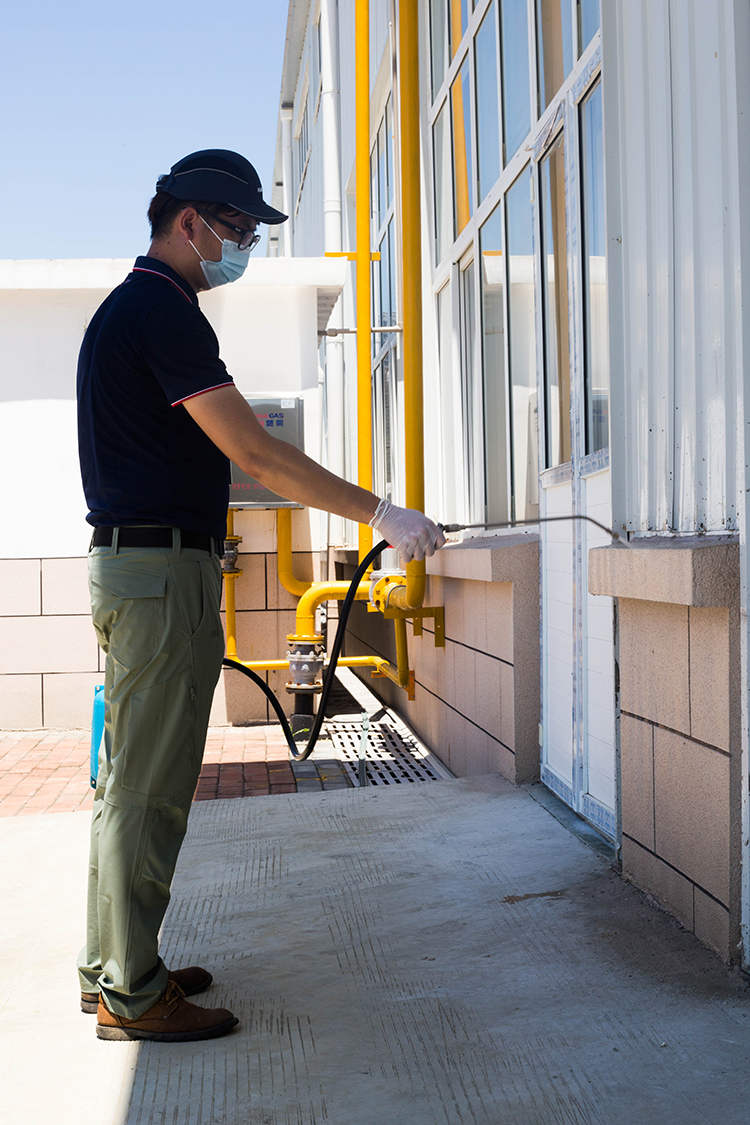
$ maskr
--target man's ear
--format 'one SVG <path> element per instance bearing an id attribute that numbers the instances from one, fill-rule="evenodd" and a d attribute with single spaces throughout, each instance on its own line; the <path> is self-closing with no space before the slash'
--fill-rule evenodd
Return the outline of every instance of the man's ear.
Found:
<path id="1" fill-rule="evenodd" d="M 198 213 L 194 207 L 190 206 L 181 211 L 177 218 L 174 230 L 184 237 L 191 240 L 194 238 L 195 229 L 198 218 Z"/>

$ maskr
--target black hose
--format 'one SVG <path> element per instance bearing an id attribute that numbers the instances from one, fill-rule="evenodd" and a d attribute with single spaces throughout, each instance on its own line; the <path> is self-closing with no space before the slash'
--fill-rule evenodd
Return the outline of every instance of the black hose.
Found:
<path id="1" fill-rule="evenodd" d="M 335 675 L 337 663 L 343 643 L 347 621 L 361 580 L 374 559 L 384 550 L 388 548 L 388 542 L 384 540 L 374 546 L 358 567 L 341 606 L 337 631 L 329 657 L 329 662 L 324 680 L 317 714 L 313 723 L 308 740 L 301 751 L 296 743 L 289 722 L 274 692 L 256 672 L 237 661 L 224 657 L 223 665 L 239 671 L 248 677 L 265 693 L 279 720 L 291 754 L 295 760 L 302 761 L 308 758 L 314 748 L 324 721 L 328 700 Z"/>

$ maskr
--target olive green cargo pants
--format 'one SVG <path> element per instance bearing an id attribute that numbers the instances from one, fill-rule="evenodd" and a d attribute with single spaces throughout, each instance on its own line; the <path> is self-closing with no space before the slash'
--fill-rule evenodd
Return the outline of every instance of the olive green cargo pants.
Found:
<path id="1" fill-rule="evenodd" d="M 177 531 L 172 548 L 117 548 L 117 528 L 111 546 L 92 548 L 88 560 L 93 623 L 105 657 L 105 728 L 91 830 L 87 925 L 87 941 L 78 962 L 81 991 L 101 991 L 109 1010 L 125 1018 L 137 1018 L 157 1001 L 167 985 L 167 970 L 158 953 L 158 933 L 170 898 L 170 887 L 200 769 L 213 693 L 220 673 L 224 647 L 220 616 L 221 572 L 218 556 L 195 549 L 181 550 Z"/>

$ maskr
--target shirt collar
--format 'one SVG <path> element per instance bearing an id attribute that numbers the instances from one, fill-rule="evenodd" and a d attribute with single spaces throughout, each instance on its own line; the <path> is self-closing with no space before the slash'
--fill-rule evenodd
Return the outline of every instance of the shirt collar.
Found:
<path id="1" fill-rule="evenodd" d="M 134 269 L 139 272 L 145 271 L 151 274 L 158 274 L 182 291 L 187 299 L 196 306 L 199 304 L 197 294 L 184 278 L 164 262 L 149 256 L 138 256 L 135 261 Z"/>

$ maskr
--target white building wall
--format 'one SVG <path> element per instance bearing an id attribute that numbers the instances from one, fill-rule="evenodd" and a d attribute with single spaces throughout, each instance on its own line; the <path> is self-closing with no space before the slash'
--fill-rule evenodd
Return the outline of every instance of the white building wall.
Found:
<path id="1" fill-rule="evenodd" d="M 738 331 L 734 294 L 741 271 L 737 169 L 737 100 L 733 77 L 735 0 L 701 0 L 701 4 L 686 4 L 681 0 L 617 0 L 603 9 L 603 71 L 606 100 L 612 378 L 612 456 L 615 518 L 631 531 L 719 531 L 736 528 L 734 420 L 739 386 Z"/>

